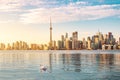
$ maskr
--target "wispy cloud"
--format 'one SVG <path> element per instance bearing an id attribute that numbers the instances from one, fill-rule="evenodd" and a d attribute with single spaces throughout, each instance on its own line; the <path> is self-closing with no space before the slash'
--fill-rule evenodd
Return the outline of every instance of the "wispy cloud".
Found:
<path id="1" fill-rule="evenodd" d="M 40 8 L 28 10 L 28 12 L 21 15 L 21 21 L 25 23 L 46 23 L 49 19 L 50 15 L 53 19 L 53 22 L 63 22 L 70 21 L 85 20 L 92 20 L 99 19 L 112 16 L 120 16 L 120 9 L 119 9 L 115 7 L 120 7 L 120 5 L 101 5 L 89 6 L 73 5 L 76 3 L 72 4 L 70 3 L 69 5 L 60 7 L 50 8 Z M 80 2 L 78 3 L 81 4 L 86 4 L 88 3 Z"/>
<path id="2" fill-rule="evenodd" d="M 12 21 L 16 20 L 20 20 L 20 22 L 27 23 L 48 23 L 51 15 L 53 22 L 66 22 L 70 21 L 87 20 L 92 20 L 99 19 L 107 17 L 116 16 L 120 16 L 120 4 L 106 5 L 90 5 L 90 3 L 86 1 L 76 1 L 78 2 L 69 1 L 69 3 L 67 4 L 59 4 L 62 3 L 66 3 L 65 0 L 62 1 L 64 2 L 61 2 L 57 0 L 51 0 L 53 1 L 45 0 L 0 0 L 0 16 L 1 15 L 10 15 L 10 16 L 10 17 L 14 17 L 12 19 L 13 19 Z M 9 14 L 2 14 L 1 12 L 5 12 Z M 8 18 L 10 21 L 11 19 L 8 17 Z M 102 0 L 101 0 L 99 1 L 104 1 Z M 13 14 L 17 14 L 15 15 L 13 15 Z"/>
<path id="3" fill-rule="evenodd" d="M 24 10 L 24 7 L 28 6 L 26 7 L 33 6 L 38 6 L 44 3 L 46 3 L 42 0 L 0 0 L 0 10 L 4 12 L 8 12 L 12 11 L 10 12 L 15 11 L 19 11 Z"/>
<path id="4" fill-rule="evenodd" d="M 0 8 L 0 9 L 3 13 L 4 10 L 4 12 L 13 11 L 18 11 L 18 9 L 21 9 L 19 8 L 23 6 L 22 1 L 18 0 L 13 0 L 15 1 L 11 0 L 0 0 L 0 5 L 1 3 Z"/>

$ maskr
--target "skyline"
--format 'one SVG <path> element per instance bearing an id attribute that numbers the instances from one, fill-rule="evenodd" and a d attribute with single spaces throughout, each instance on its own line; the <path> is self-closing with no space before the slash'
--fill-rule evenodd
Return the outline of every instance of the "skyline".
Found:
<path id="1" fill-rule="evenodd" d="M 63 36 L 66 32 L 71 35 L 67 35 L 69 36 L 73 35 L 71 33 L 75 31 L 77 31 L 79 34 L 79 38 L 81 41 L 83 37 L 87 38 L 87 37 L 97 33 L 98 29 L 104 34 L 110 32 L 112 32 L 116 39 L 118 40 L 120 33 L 119 27 L 120 25 L 120 1 L 118 0 L 113 1 L 105 0 L 100 0 L 96 1 L 96 0 L 91 1 L 87 0 L 61 0 L 63 1 L 54 0 L 50 1 L 46 0 L 33 0 L 23 0 L 1 0 L 0 3 L 3 5 L 0 5 L 0 42 L 7 43 L 21 40 L 30 43 L 48 43 L 49 41 L 49 22 L 50 17 L 52 18 L 53 36 L 53 40 L 59 40 L 61 35 L 63 34 Z"/>

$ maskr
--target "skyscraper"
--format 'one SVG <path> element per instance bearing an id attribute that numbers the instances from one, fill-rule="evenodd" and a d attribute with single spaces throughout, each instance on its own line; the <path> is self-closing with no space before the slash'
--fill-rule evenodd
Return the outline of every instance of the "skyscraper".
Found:
<path id="1" fill-rule="evenodd" d="M 86 49 L 86 41 L 84 37 L 83 40 L 83 49 Z"/>
<path id="2" fill-rule="evenodd" d="M 52 49 L 52 28 L 51 17 L 50 19 L 50 42 L 49 49 Z"/>
<path id="3" fill-rule="evenodd" d="M 120 36 L 119 38 L 119 46 L 120 44 Z"/>
<path id="4" fill-rule="evenodd" d="M 91 40 L 89 36 L 87 39 L 87 49 L 91 49 Z"/>
<path id="5" fill-rule="evenodd" d="M 61 35 L 62 45 L 62 49 L 64 49 L 65 41 L 64 35 Z"/>
<path id="6" fill-rule="evenodd" d="M 72 37 L 72 49 L 78 49 L 78 32 L 73 32 Z"/>

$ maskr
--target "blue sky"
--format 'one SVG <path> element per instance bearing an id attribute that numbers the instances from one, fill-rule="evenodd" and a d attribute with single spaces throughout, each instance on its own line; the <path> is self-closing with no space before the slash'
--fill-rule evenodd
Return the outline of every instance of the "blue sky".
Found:
<path id="1" fill-rule="evenodd" d="M 97 33 L 98 29 L 104 34 L 108 33 L 109 31 L 112 32 L 115 37 L 116 38 L 120 37 L 120 28 L 119 30 L 120 24 L 120 0 L 0 0 L 0 42 L 5 42 L 5 43 L 17 41 L 21 40 L 25 41 L 29 43 L 48 43 L 49 41 L 49 23 L 50 17 L 52 18 L 53 32 L 53 39 L 56 40 L 60 39 L 62 34 L 64 35 L 67 31 L 69 33 L 69 37 L 73 36 L 72 35 L 72 32 L 77 31 L 78 31 L 79 35 L 79 39 L 82 40 L 83 37 L 87 38 L 87 36 L 91 36 Z"/>

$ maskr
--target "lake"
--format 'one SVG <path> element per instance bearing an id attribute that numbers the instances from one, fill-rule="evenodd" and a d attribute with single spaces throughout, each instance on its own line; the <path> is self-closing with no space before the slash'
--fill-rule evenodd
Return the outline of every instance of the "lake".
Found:
<path id="1" fill-rule="evenodd" d="M 75 50 L 51 51 L 52 50 L 46 51 L 35 51 L 30 50 L 22 51 L 13 50 L 9 51 L 0 51 L 0 80 L 120 80 L 120 50 L 103 51 L 101 50 Z M 45 71 L 41 71 L 40 69 L 40 65 L 44 65 L 47 66 L 47 70 Z"/>

